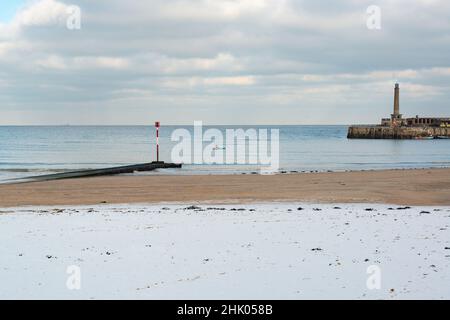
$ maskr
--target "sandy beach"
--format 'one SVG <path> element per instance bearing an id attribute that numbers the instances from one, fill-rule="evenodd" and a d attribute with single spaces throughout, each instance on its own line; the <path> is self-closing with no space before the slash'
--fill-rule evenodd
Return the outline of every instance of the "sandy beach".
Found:
<path id="1" fill-rule="evenodd" d="M 447 236 L 450 218 L 450 169 L 429 169 L 305 174 L 200 176 L 123 176 L 26 183 L 0 186 L 0 241 L 6 244 L 0 248 L 3 264 L 0 273 L 0 298 L 9 299 L 309 299 L 448 299 L 450 244 Z"/>
<path id="2" fill-rule="evenodd" d="M 58 207 L 14 208 L 0 210 L 0 241 L 6 245 L 0 246 L 0 254 L 2 258 L 0 299 L 287 299 L 450 299 L 450 243 L 448 237 L 450 218 L 450 207 L 414 207 L 365 204 L 309 204 L 283 203 L 232 205 L 106 205 Z"/>
<path id="3" fill-rule="evenodd" d="M 266 176 L 260 175 L 220 175 L 172 176 L 166 175 L 144 176 L 118 176 L 26 183 L 7 185 L 0 185 L 0 207 L 7 207 L 31 205 L 69 205 L 125 203 L 197 202 L 232 203 L 283 201 L 296 201 L 320 203 L 387 203 L 403 205 L 450 205 L 450 169 L 416 169 L 414 170 L 397 170 L 284 174 Z"/>

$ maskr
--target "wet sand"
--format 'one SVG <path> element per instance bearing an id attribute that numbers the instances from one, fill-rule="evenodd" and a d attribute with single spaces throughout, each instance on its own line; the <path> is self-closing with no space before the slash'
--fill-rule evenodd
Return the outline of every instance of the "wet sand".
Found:
<path id="1" fill-rule="evenodd" d="M 82 205 L 106 203 L 212 202 L 217 203 L 234 203 L 284 201 L 296 201 L 322 203 L 384 203 L 410 205 L 450 205 L 450 169 L 416 169 L 412 170 L 395 170 L 348 172 L 316 173 L 283 174 L 267 176 L 259 175 L 213 175 L 179 176 L 158 175 L 152 176 L 116 176 L 27 183 L 8 185 L 0 185 L 0 207 L 9 207 L 29 205 Z"/>

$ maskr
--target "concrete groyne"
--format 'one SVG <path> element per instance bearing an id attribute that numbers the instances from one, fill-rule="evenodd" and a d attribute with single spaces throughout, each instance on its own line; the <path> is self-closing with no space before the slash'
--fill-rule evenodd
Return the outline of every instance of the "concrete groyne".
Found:
<path id="1" fill-rule="evenodd" d="M 351 139 L 415 139 L 432 138 L 430 137 L 439 138 L 439 137 L 446 138 L 450 138 L 450 128 L 446 127 L 445 128 L 439 127 L 403 127 L 381 126 L 349 126 L 347 137 Z"/>
<path id="2" fill-rule="evenodd" d="M 66 172 L 46 175 L 34 176 L 28 177 L 12 180 L 13 181 L 19 181 L 33 182 L 46 181 L 77 178 L 92 177 L 113 175 L 138 172 L 151 171 L 158 169 L 177 168 L 181 168 L 182 164 L 167 163 L 160 161 L 155 162 L 115 167 L 77 171 Z"/>

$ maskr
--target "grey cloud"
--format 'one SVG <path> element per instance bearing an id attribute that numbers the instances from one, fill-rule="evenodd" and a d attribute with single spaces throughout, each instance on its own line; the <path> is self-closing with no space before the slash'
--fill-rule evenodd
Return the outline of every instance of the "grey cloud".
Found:
<path id="1" fill-rule="evenodd" d="M 78 5 L 82 10 L 82 30 L 68 31 L 63 22 L 64 12 L 40 25 L 18 25 L 13 33 L 10 26 L 0 26 L 0 123 L 32 122 L 33 114 L 39 114 L 38 121 L 48 123 L 68 123 L 73 119 L 83 122 L 88 120 L 73 116 L 76 108 L 92 114 L 88 122 L 104 123 L 102 113 L 107 114 L 106 120 L 112 123 L 143 123 L 142 112 L 166 122 L 177 123 L 201 119 L 214 123 L 233 121 L 245 123 L 339 123 L 375 121 L 391 107 L 391 85 L 396 79 L 402 83 L 402 101 L 411 112 L 420 113 L 422 106 L 427 103 L 426 113 L 443 113 L 448 105 L 450 78 L 448 57 L 450 53 L 449 2 L 442 0 L 391 1 L 385 0 L 376 1 L 382 11 L 382 30 L 370 31 L 365 26 L 366 9 L 374 1 L 261 1 L 257 0 L 225 1 L 200 0 L 168 1 L 75 0 L 71 1 L 41 0 L 50 5 Z M 240 117 L 232 116 L 239 111 Z"/>

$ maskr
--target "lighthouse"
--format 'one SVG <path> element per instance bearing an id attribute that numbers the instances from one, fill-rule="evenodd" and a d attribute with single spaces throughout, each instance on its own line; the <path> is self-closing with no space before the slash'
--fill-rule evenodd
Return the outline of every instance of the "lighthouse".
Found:
<path id="1" fill-rule="evenodd" d="M 399 84 L 395 82 L 394 95 L 394 105 L 393 112 L 390 117 L 382 118 L 380 125 L 359 125 L 349 126 L 347 136 L 350 140 L 356 138 L 363 139 L 450 139 L 450 117 L 445 118 L 441 117 L 421 117 L 417 116 L 413 118 L 403 118 L 402 114 L 400 114 L 400 91 Z"/>
<path id="2" fill-rule="evenodd" d="M 400 113 L 400 109 L 399 111 L 400 105 L 399 107 L 400 101 L 399 102 L 400 96 L 399 98 L 400 91 L 399 84 L 397 83 L 395 84 L 394 93 L 394 110 L 392 115 L 391 113 L 391 122 L 392 126 L 396 126 L 401 125 L 402 121 L 402 116 Z"/>

